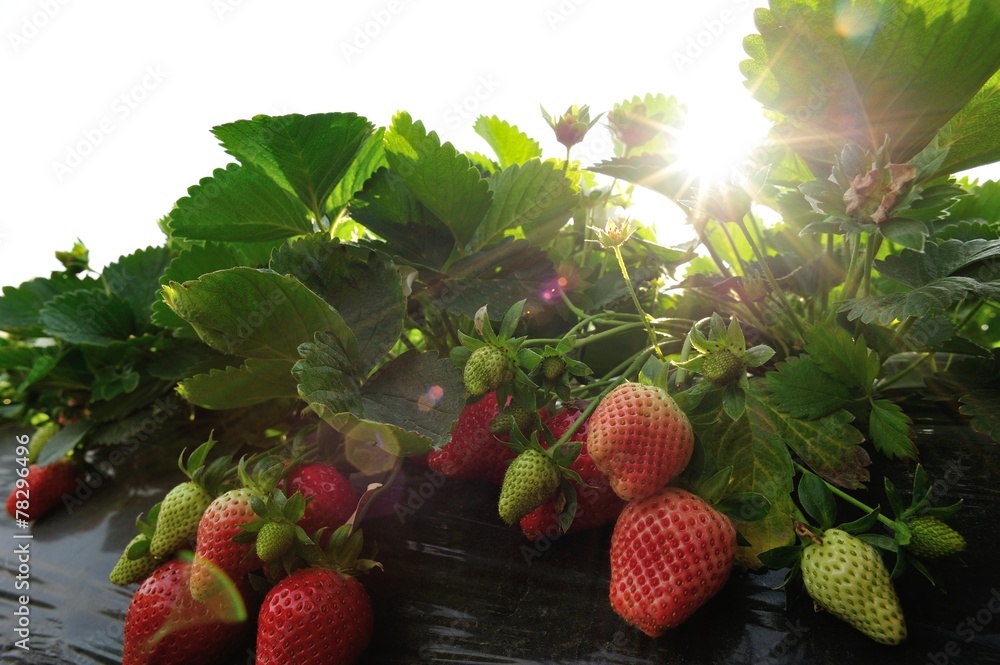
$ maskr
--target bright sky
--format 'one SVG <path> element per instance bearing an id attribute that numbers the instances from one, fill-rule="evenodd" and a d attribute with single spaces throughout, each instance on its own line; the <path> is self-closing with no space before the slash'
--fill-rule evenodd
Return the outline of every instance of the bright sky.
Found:
<path id="1" fill-rule="evenodd" d="M 0 200 L 0 285 L 15 284 L 58 268 L 53 253 L 83 239 L 97 267 L 163 238 L 155 223 L 191 185 L 230 161 L 210 132 L 211 126 L 259 114 L 354 111 L 383 126 L 397 109 L 405 109 L 462 150 L 489 150 L 470 127 L 479 114 L 499 115 L 541 141 L 548 157 L 563 154 L 538 112 L 539 103 L 555 114 L 576 102 L 604 112 L 616 102 L 649 92 L 674 95 L 689 106 L 694 152 L 720 160 L 735 159 L 766 128 L 738 70 L 742 38 L 753 30 L 754 0 L 702 0 L 697 3 L 607 0 L 369 0 L 349 2 L 279 2 L 275 0 L 200 0 L 196 2 L 159 3 L 118 0 L 90 3 L 67 0 L 5 0 L 1 20 L 0 81 L 8 96 L 2 111 L 6 133 L 0 169 L 5 190 Z M 593 130 L 591 160 L 586 147 L 575 155 L 590 163 L 611 155 L 604 123 Z M 668 213 L 644 207 L 638 219 L 665 224 Z"/>

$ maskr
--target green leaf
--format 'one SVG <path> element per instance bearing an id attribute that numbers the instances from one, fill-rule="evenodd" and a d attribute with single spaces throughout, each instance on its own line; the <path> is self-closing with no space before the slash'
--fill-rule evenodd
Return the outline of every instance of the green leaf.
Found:
<path id="1" fill-rule="evenodd" d="M 730 466 L 722 469 L 705 479 L 697 482 L 695 489 L 697 494 L 711 504 L 717 503 L 727 491 L 733 474 L 733 468 Z"/>
<path id="2" fill-rule="evenodd" d="M 925 223 L 911 219 L 892 219 L 879 226 L 884 237 L 904 247 L 916 250 L 923 250 L 925 239 L 930 230 Z"/>
<path id="3" fill-rule="evenodd" d="M 439 269 L 445 264 L 454 249 L 455 241 L 449 228 L 438 219 L 409 191 L 401 178 L 384 168 L 374 175 L 350 204 L 350 215 L 358 222 L 387 241 L 386 251 L 415 265 Z"/>
<path id="4" fill-rule="evenodd" d="M 0 298 L 0 330 L 26 337 L 41 336 L 43 332 L 40 316 L 41 309 L 55 297 L 69 292 L 103 288 L 98 280 L 90 278 L 81 279 L 64 273 L 52 273 L 50 278 L 37 278 L 24 282 L 18 286 L 4 286 Z"/>
<path id="5" fill-rule="evenodd" d="M 762 520 L 769 514 L 771 507 L 770 502 L 762 494 L 754 492 L 743 492 L 728 495 L 714 506 L 715 509 L 733 519 L 743 522 L 750 522 Z"/>
<path id="6" fill-rule="evenodd" d="M 347 172 L 343 176 L 331 194 L 327 203 L 327 209 L 334 212 L 347 206 L 358 192 L 362 191 L 365 184 L 378 170 L 384 167 L 388 167 L 384 145 L 384 128 L 380 128 L 370 136 L 362 146 Z"/>
<path id="7" fill-rule="evenodd" d="M 116 342 L 126 341 L 137 332 L 133 311 L 128 302 L 118 296 L 98 290 L 86 290 L 66 293 L 49 301 L 40 312 L 40 319 L 47 334 L 71 343 L 108 346 Z"/>
<path id="8" fill-rule="evenodd" d="M 857 538 L 876 548 L 892 552 L 898 551 L 898 547 L 894 540 L 884 535 L 868 533 L 858 534 Z"/>
<path id="9" fill-rule="evenodd" d="M 802 548 L 797 545 L 791 545 L 776 548 L 760 553 L 759 558 L 766 567 L 773 570 L 779 570 L 790 567 L 794 564 L 801 558 Z"/>
<path id="10" fill-rule="evenodd" d="M 171 213 L 167 225 L 172 236 L 196 240 L 208 240 L 253 242 L 282 239 L 312 232 L 313 226 L 303 205 L 258 169 L 230 163 L 225 169 L 215 169 L 212 177 L 202 179 L 198 185 L 189 188 L 188 196 L 180 199 Z"/>
<path id="11" fill-rule="evenodd" d="M 918 287 L 906 292 L 888 294 L 844 301 L 838 311 L 846 313 L 848 320 L 853 321 L 859 319 L 866 324 L 877 323 L 887 326 L 894 321 L 914 317 L 926 316 L 945 312 L 961 300 L 984 289 L 984 285 L 971 278 L 954 276 L 942 278 L 927 285 Z M 1000 281 L 985 286 L 990 290 L 1000 289 Z"/>
<path id="12" fill-rule="evenodd" d="M 303 343 L 299 348 L 301 359 L 293 366 L 292 373 L 298 382 L 297 393 L 321 417 L 333 424 L 342 420 L 344 413 L 363 414 L 360 389 L 355 373 L 350 351 L 336 335 L 322 331 L 316 334 L 314 341 Z"/>
<path id="13" fill-rule="evenodd" d="M 699 437 L 704 445 L 708 468 L 721 469 L 731 465 L 734 470 L 730 491 L 735 492 L 759 492 L 771 502 L 772 509 L 768 516 L 760 521 L 737 523 L 737 527 L 753 545 L 748 549 L 740 549 L 738 557 L 753 568 L 759 567 L 758 553 L 789 544 L 794 538 L 792 526 L 795 509 L 790 500 L 790 494 L 793 490 L 793 468 L 788 449 L 782 444 L 784 425 L 770 409 L 764 408 L 754 393 L 747 395 L 747 404 L 744 416 L 736 422 L 722 417 L 699 431 Z"/>
<path id="14" fill-rule="evenodd" d="M 522 299 L 511 306 L 504 315 L 501 324 L 498 335 L 500 340 L 508 340 L 513 337 L 518 325 L 521 321 L 523 310 L 526 300 Z M 484 323 L 484 328 L 490 325 L 487 319 Z"/>
<path id="15" fill-rule="evenodd" d="M 729 418 L 735 420 L 741 417 L 745 409 L 745 394 L 743 388 L 736 384 L 732 384 L 727 386 L 723 394 L 723 410 Z"/>
<path id="16" fill-rule="evenodd" d="M 293 194 L 319 219 L 326 211 L 326 202 L 337 185 L 346 174 L 375 127 L 364 118 L 352 113 L 326 113 L 303 116 L 299 114 L 272 117 L 264 115 L 215 127 L 213 131 L 227 151 L 245 165 L 249 164 L 258 168 L 285 190 Z"/>
<path id="17" fill-rule="evenodd" d="M 688 202 L 696 199 L 696 193 L 693 188 L 695 180 L 687 171 L 677 166 L 675 162 L 662 155 L 649 154 L 633 157 L 615 158 L 591 166 L 588 170 L 639 185 L 661 194 L 678 204 L 685 211 L 689 210 Z"/>
<path id="18" fill-rule="evenodd" d="M 543 229 L 559 229 L 568 221 L 580 198 L 571 183 L 556 166 L 554 162 L 531 160 L 522 165 L 513 165 L 496 174 L 490 181 L 490 187 L 493 193 L 493 201 L 472 236 L 468 246 L 474 250 L 481 249 L 497 241 L 509 230 L 521 227 L 527 235 Z"/>
<path id="19" fill-rule="evenodd" d="M 948 146 L 947 158 L 936 171 L 935 176 L 949 174 L 987 164 L 1000 160 L 1000 133 L 997 126 L 996 119 L 1000 113 L 1000 72 L 996 72 L 979 91 L 950 121 L 940 134 Z"/>
<path id="20" fill-rule="evenodd" d="M 478 309 L 489 303 L 491 312 L 505 312 L 516 302 L 529 296 L 528 306 L 530 310 L 539 300 L 546 287 L 555 276 L 555 269 L 545 252 L 523 240 L 507 240 L 486 250 L 478 252 L 457 261 L 450 266 L 447 275 L 429 285 L 432 304 L 443 310 L 472 318 Z"/>
<path id="21" fill-rule="evenodd" d="M 451 428 L 465 404 L 461 372 L 447 359 L 438 359 L 435 354 L 407 353 L 386 364 L 362 387 L 358 401 L 340 399 L 345 392 L 340 384 L 326 396 L 321 392 L 325 383 L 317 372 L 329 360 L 316 356 L 314 351 L 297 364 L 295 372 L 300 381 L 300 393 L 329 424 L 349 438 L 374 443 L 391 454 L 405 456 L 425 453 L 433 446 L 442 445 L 449 437 Z M 338 367 L 331 366 L 335 375 Z"/>
<path id="22" fill-rule="evenodd" d="M 959 411 L 964 415 L 971 417 L 971 426 L 975 431 L 988 433 L 994 441 L 1000 442 L 1000 389 L 979 388 L 970 391 L 961 396 L 960 401 L 962 405 Z"/>
<path id="23" fill-rule="evenodd" d="M 159 281 L 161 286 L 174 282 L 183 282 L 197 279 L 205 274 L 240 266 L 255 267 L 266 265 L 270 253 L 269 244 L 252 246 L 241 246 L 234 243 L 207 242 L 202 245 L 194 245 L 178 254 L 164 271 Z M 161 299 L 153 304 L 151 321 L 160 327 L 172 329 L 175 336 L 188 337 L 196 337 L 197 333 L 185 320 L 181 318 Z"/>
<path id="24" fill-rule="evenodd" d="M 875 267 L 883 276 L 913 288 L 934 284 L 947 277 L 966 272 L 977 264 L 995 259 L 1000 255 L 1000 240 L 992 240 L 978 239 L 965 242 L 953 239 L 938 243 L 928 242 L 922 253 L 908 248 L 897 255 L 889 255 L 883 260 L 875 261 Z M 988 281 L 991 277 L 993 272 L 986 270 L 979 281 Z"/>
<path id="25" fill-rule="evenodd" d="M 250 358 L 241 367 L 228 367 L 224 370 L 212 370 L 206 374 L 198 374 L 181 382 L 177 388 L 180 395 L 189 402 L 200 407 L 219 410 L 247 407 L 273 399 L 295 399 L 297 395 L 297 382 L 291 373 L 293 363 L 284 359 L 273 359 L 263 360 Z"/>
<path id="26" fill-rule="evenodd" d="M 159 288 L 159 279 L 169 264 L 171 259 L 169 250 L 165 247 L 149 247 L 120 258 L 103 269 L 102 276 L 110 292 L 128 302 L 134 312 L 136 321 L 142 323 L 150 319 L 152 304 L 158 300 L 156 294 Z"/>
<path id="27" fill-rule="evenodd" d="M 878 376 L 881 366 L 878 356 L 873 350 L 868 349 L 862 336 L 855 341 L 848 332 L 842 328 L 833 326 L 814 326 L 806 334 L 806 349 L 819 367 L 829 375 L 845 385 L 857 388 L 867 393 Z"/>
<path id="28" fill-rule="evenodd" d="M 639 112 L 640 117 L 645 117 L 658 131 L 646 142 L 633 148 L 631 154 L 642 155 L 649 154 L 660 155 L 674 151 L 676 136 L 683 126 L 687 109 L 673 96 L 668 97 L 662 93 L 648 93 L 641 97 L 637 95 L 614 105 L 615 110 L 621 109 L 631 113 Z M 612 131 L 615 156 L 621 157 L 627 148 Z M 641 104 L 642 110 L 637 109 Z"/>
<path id="29" fill-rule="evenodd" d="M 91 399 L 96 402 L 114 399 L 122 395 L 126 395 L 136 390 L 140 383 L 141 377 L 139 373 L 127 366 L 123 368 L 108 366 L 97 368 L 94 373 L 94 379 L 91 386 Z"/>
<path id="30" fill-rule="evenodd" d="M 759 417 L 769 419 L 784 442 L 816 473 L 834 484 L 848 488 L 862 488 L 869 478 L 867 467 L 871 461 L 861 444 L 865 438 L 851 423 L 854 416 L 842 410 L 818 419 L 804 420 L 790 417 L 780 412 L 769 398 L 765 397 L 758 381 L 751 383 L 755 411 Z"/>
<path id="31" fill-rule="evenodd" d="M 877 449 L 891 458 L 910 459 L 917 459 L 917 450 L 910 437 L 912 421 L 896 403 L 884 399 L 872 400 L 872 409 L 869 422 L 869 432 L 873 443 Z"/>
<path id="32" fill-rule="evenodd" d="M 330 331 L 340 339 L 353 363 L 357 360 L 357 342 L 341 316 L 323 300 L 293 277 L 280 275 L 271 271 L 240 267 L 207 274 L 197 280 L 181 283 L 172 282 L 163 288 L 164 301 L 180 316 L 192 325 L 206 344 L 227 353 L 253 358 L 299 360 L 298 345 L 313 339 L 316 331 Z"/>
<path id="33" fill-rule="evenodd" d="M 480 116 L 474 124 L 474 130 L 490 145 L 497 157 L 500 165 L 503 169 L 515 164 L 522 164 L 534 158 L 542 157 L 542 151 L 537 141 L 530 138 L 516 127 L 495 116 L 490 117 Z"/>
<path id="34" fill-rule="evenodd" d="M 840 525 L 839 528 L 848 533 L 856 535 L 870 531 L 877 522 L 880 514 L 880 509 L 876 508 L 866 515 L 851 522 Z"/>
<path id="35" fill-rule="evenodd" d="M 385 137 L 386 154 L 392 172 L 398 175 L 415 197 L 448 227 L 459 245 L 465 247 L 472 238 L 490 205 L 491 197 L 488 185 L 464 155 L 459 153 L 450 143 L 441 144 L 436 132 L 428 133 L 421 122 L 414 122 L 408 113 L 400 112 L 394 118 L 391 126 Z"/>
<path id="36" fill-rule="evenodd" d="M 322 234 L 314 234 L 294 241 L 281 247 L 274 254 L 270 266 L 275 272 L 292 275 L 337 310 L 358 341 L 358 350 L 362 373 L 366 373 L 384 358 L 401 336 L 406 312 L 406 299 L 403 294 L 401 278 L 390 258 L 381 252 L 332 240 Z"/>
<path id="37" fill-rule="evenodd" d="M 816 521 L 815 525 L 824 531 L 832 527 L 836 519 L 837 508 L 835 499 L 832 493 L 823 481 L 817 476 L 811 473 L 803 473 L 800 479 L 798 487 L 798 500 L 807 514 Z"/>
<path id="38" fill-rule="evenodd" d="M 772 399 L 779 410 L 794 418 L 816 419 L 838 411 L 857 397 L 850 388 L 822 371 L 813 359 L 808 355 L 791 357 L 785 362 L 778 364 L 775 372 L 769 372 L 766 376 L 766 386 L 772 394 Z"/>
<path id="39" fill-rule="evenodd" d="M 877 0 L 866 3 L 845 4 L 835 0 L 770 0 L 770 9 L 756 9 L 755 19 L 759 34 L 748 37 L 743 44 L 751 59 L 741 63 L 747 86 L 762 105 L 787 117 L 778 127 L 786 142 L 810 161 L 816 174 L 824 173 L 845 144 L 852 143 L 874 150 L 889 136 L 892 162 L 905 162 L 928 144 L 941 127 L 965 106 L 1000 67 L 1000 43 L 993 38 L 1000 30 L 1000 16 L 990 4 L 968 0 Z"/>
<path id="40" fill-rule="evenodd" d="M 63 427 L 51 438 L 39 454 L 36 463 L 40 466 L 48 465 L 62 458 L 86 437 L 93 427 L 93 423 L 87 420 L 80 420 Z"/>

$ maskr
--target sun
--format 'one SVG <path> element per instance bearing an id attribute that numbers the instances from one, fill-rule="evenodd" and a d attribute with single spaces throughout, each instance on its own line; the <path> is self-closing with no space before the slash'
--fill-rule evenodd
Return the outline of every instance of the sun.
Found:
<path id="1" fill-rule="evenodd" d="M 678 168 L 688 172 L 703 185 L 741 175 L 747 175 L 753 161 L 752 154 L 765 138 L 769 127 L 767 120 L 759 113 L 747 113 L 741 108 L 733 108 L 733 100 L 717 99 L 707 99 L 705 103 L 689 109 L 684 126 L 680 131 L 677 138 Z"/>

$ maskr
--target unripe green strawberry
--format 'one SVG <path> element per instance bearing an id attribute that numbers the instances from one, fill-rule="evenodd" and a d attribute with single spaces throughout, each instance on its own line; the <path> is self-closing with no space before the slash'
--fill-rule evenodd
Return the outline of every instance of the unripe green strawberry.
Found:
<path id="1" fill-rule="evenodd" d="M 966 549 L 966 542 L 962 535 L 941 520 L 933 516 L 925 515 L 914 519 L 908 523 L 911 533 L 911 539 L 907 546 L 916 555 L 927 558 L 937 558 L 960 553 Z"/>
<path id="2" fill-rule="evenodd" d="M 486 345 L 472 352 L 465 366 L 463 376 L 466 388 L 469 394 L 473 396 L 480 396 L 507 384 L 513 379 L 513 370 L 509 359 L 503 349 L 494 346 Z"/>
<path id="3" fill-rule="evenodd" d="M 117 562 L 109 575 L 109 579 L 112 584 L 124 586 L 141 581 L 153 572 L 162 562 L 147 551 L 144 556 L 134 559 L 129 558 L 128 553 L 133 547 L 146 538 L 142 533 L 132 539 Z"/>
<path id="4" fill-rule="evenodd" d="M 728 349 L 718 349 L 707 354 L 702 361 L 701 373 L 707 380 L 716 385 L 723 386 L 729 385 L 746 373 L 746 367 L 745 362 Z"/>
<path id="5" fill-rule="evenodd" d="M 490 424 L 490 433 L 496 436 L 509 435 L 514 427 L 523 434 L 527 435 L 531 430 L 535 424 L 535 412 L 516 405 L 512 405 L 505 408 Z"/>
<path id="6" fill-rule="evenodd" d="M 167 493 L 162 502 L 154 533 L 150 543 L 150 553 L 156 558 L 166 558 L 192 541 L 196 536 L 199 522 L 204 511 L 214 498 L 200 485 L 193 481 L 187 481 L 176 486 Z"/>
<path id="7" fill-rule="evenodd" d="M 267 563 L 279 560 L 293 545 L 295 538 L 295 530 L 293 524 L 278 522 L 269 522 L 261 527 L 256 540 L 256 552 L 262 562 Z"/>
<path id="8" fill-rule="evenodd" d="M 506 472 L 501 489 L 498 506 L 501 518 L 509 525 L 517 521 L 548 500 L 559 486 L 561 477 L 559 466 L 549 455 L 537 450 L 530 449 L 523 452 L 512 461 Z"/>
<path id="9" fill-rule="evenodd" d="M 542 359 L 540 367 L 542 375 L 547 381 L 556 381 L 564 374 L 567 368 L 567 364 L 565 360 L 559 357 L 551 356 Z"/>
<path id="10" fill-rule="evenodd" d="M 821 543 L 811 543 L 804 548 L 801 563 L 801 569 L 804 586 L 815 602 L 831 614 L 878 642 L 893 645 L 898 644 L 906 638 L 907 632 L 902 610 L 888 570 L 874 548 L 856 537 L 838 529 L 829 529 L 824 532 Z"/>
<path id="11" fill-rule="evenodd" d="M 29 464 L 34 464 L 44 447 L 54 436 L 60 430 L 60 426 L 54 421 L 50 421 L 38 429 L 33 435 L 29 443 L 27 459 Z"/>

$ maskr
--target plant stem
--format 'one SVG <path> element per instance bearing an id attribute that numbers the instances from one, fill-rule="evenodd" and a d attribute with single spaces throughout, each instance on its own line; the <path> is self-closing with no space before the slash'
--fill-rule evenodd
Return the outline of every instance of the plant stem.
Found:
<path id="1" fill-rule="evenodd" d="M 642 318 L 654 350 L 658 358 L 663 359 L 663 354 L 659 347 L 656 334 L 650 323 L 648 315 L 645 312 L 638 298 L 630 279 L 626 265 L 619 245 L 614 245 L 612 248 L 619 265 L 621 271 L 627 287 L 637 311 Z"/>
<path id="2" fill-rule="evenodd" d="M 872 392 L 880 391 L 885 389 L 897 382 L 912 372 L 925 362 L 931 358 L 931 354 L 921 354 L 921 356 L 906 367 L 893 375 L 880 382 L 876 382 Z"/>
<path id="3" fill-rule="evenodd" d="M 882 241 L 883 235 L 879 234 L 870 239 L 866 247 L 865 260 L 862 277 L 863 285 L 863 297 L 867 297 L 870 295 L 871 281 L 871 275 L 874 263 L 874 260 Z"/>
<path id="4" fill-rule="evenodd" d="M 821 477 L 817 475 L 820 479 L 833 494 L 861 510 L 867 514 L 875 510 L 854 497 L 848 494 Z M 900 530 L 900 524 L 890 518 L 879 512 L 877 519 L 895 532 Z M 793 463 L 800 472 L 807 473 L 813 473 L 799 463 L 793 461 Z"/>
<path id="5" fill-rule="evenodd" d="M 607 385 L 601 393 L 589 403 L 577 419 L 565 432 L 553 446 L 558 446 L 568 441 L 596 409 L 605 396 L 621 384 L 625 382 L 627 378 L 642 367 L 652 354 L 652 350 L 648 349 L 640 353 L 620 376 Z"/>
<path id="6" fill-rule="evenodd" d="M 728 278 L 732 276 L 728 268 L 722 260 L 709 240 L 705 232 L 705 225 L 699 225 L 699 220 L 693 219 L 692 224 L 695 228 L 700 244 L 706 248 L 717 267 L 724 278 Z"/>
<path id="7" fill-rule="evenodd" d="M 744 221 L 740 220 L 736 223 L 743 233 L 753 252 L 758 261 L 771 288 L 779 299 L 781 305 L 790 319 L 800 338 L 804 341 L 805 337 L 805 331 L 801 321 L 789 302 L 782 288 L 773 275 L 766 261 L 766 258 L 751 235 Z"/>
<path id="8" fill-rule="evenodd" d="M 957 324 L 956 333 L 961 332 L 964 327 L 977 315 L 984 305 L 986 301 L 979 301 L 974 305 L 966 316 Z"/>

